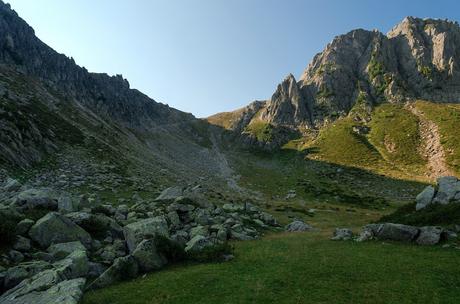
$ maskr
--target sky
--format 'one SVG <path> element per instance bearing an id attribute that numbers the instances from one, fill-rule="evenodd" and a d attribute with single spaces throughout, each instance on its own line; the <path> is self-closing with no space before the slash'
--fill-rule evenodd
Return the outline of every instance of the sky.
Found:
<path id="1" fill-rule="evenodd" d="M 299 0 L 65 0 L 6 0 L 18 14 L 34 28 L 37 36 L 55 50 L 75 59 L 76 63 L 92 72 L 104 72 L 110 75 L 121 74 L 130 82 L 132 88 L 136 88 L 156 100 L 199 117 L 206 117 L 215 113 L 237 109 L 254 100 L 262 100 L 270 98 L 279 83 L 291 72 L 298 79 L 316 53 L 320 52 L 334 37 L 356 28 L 377 29 L 385 33 L 407 16 L 440 18 L 460 21 L 460 1 L 454 0 Z"/>

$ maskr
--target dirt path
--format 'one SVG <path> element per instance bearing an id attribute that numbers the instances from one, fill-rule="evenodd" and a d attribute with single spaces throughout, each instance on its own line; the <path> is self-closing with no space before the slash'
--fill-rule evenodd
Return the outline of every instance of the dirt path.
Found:
<path id="1" fill-rule="evenodd" d="M 408 104 L 406 108 L 419 118 L 419 130 L 422 141 L 422 147 L 421 147 L 423 155 L 428 160 L 427 169 L 428 169 L 426 176 L 433 180 L 441 176 L 452 175 L 452 173 L 445 161 L 445 154 L 444 149 L 441 144 L 440 135 L 437 125 L 433 122 L 425 117 L 423 112 L 416 108 L 415 104 Z"/>

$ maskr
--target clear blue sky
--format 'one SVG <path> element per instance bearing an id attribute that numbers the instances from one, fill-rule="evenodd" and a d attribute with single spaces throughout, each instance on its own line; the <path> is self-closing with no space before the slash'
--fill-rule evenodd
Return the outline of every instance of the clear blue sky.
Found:
<path id="1" fill-rule="evenodd" d="M 336 36 L 355 28 L 378 29 L 385 33 L 407 15 L 460 20 L 460 0 L 387 0 L 383 1 L 361 0 L 310 0 L 131 0 L 6 0 L 35 30 L 39 38 L 59 52 L 73 57 L 78 64 L 94 72 L 105 72 L 109 74 L 121 74 L 130 81 L 131 86 L 140 90 L 156 100 L 200 117 L 241 107 L 253 100 L 269 98 L 280 81 L 289 73 L 299 76 L 315 54 Z"/>

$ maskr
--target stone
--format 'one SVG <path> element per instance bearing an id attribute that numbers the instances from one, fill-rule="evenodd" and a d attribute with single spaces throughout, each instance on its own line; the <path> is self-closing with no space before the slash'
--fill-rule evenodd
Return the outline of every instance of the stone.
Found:
<path id="1" fill-rule="evenodd" d="M 169 238 L 169 234 L 168 225 L 165 217 L 161 216 L 155 217 L 142 220 L 126 225 L 123 229 L 129 252 L 133 252 L 137 246 L 141 241 L 147 237 L 151 238 L 157 235 L 161 235 Z"/>
<path id="2" fill-rule="evenodd" d="M 73 252 L 64 259 L 58 261 L 53 264 L 54 269 L 58 275 L 61 280 L 67 280 L 76 278 L 80 277 L 84 277 L 88 274 L 89 270 L 89 263 L 86 251 L 78 250 Z"/>
<path id="3" fill-rule="evenodd" d="M 86 251 L 86 249 L 80 241 L 72 241 L 74 242 L 59 243 L 51 245 L 47 250 L 47 252 L 51 254 L 55 259 L 62 259 L 66 257 L 73 252 L 78 251 Z"/>
<path id="4" fill-rule="evenodd" d="M 64 213 L 69 213 L 77 211 L 79 208 L 79 201 L 78 199 L 74 199 L 70 194 L 64 193 L 59 196 L 58 201 L 58 208 L 59 212 Z"/>
<path id="5" fill-rule="evenodd" d="M 110 285 L 116 282 L 121 281 L 125 279 L 135 278 L 138 274 L 139 270 L 137 262 L 133 256 L 129 255 L 130 256 L 123 257 L 116 259 L 111 267 L 110 267 L 95 280 L 89 285 L 87 289 L 93 289 L 102 288 Z"/>
<path id="6" fill-rule="evenodd" d="M 167 214 L 167 217 L 170 223 L 173 228 L 177 228 L 181 226 L 181 222 L 178 213 L 176 211 L 172 211 Z"/>
<path id="7" fill-rule="evenodd" d="M 332 237 L 331 240 L 351 240 L 353 236 L 353 232 L 350 229 L 346 228 L 336 228 Z"/>
<path id="8" fill-rule="evenodd" d="M 22 236 L 17 236 L 16 239 L 15 244 L 14 242 L 13 249 L 14 249 L 21 252 L 26 252 L 30 250 L 32 248 L 30 239 L 26 238 Z"/>
<path id="9" fill-rule="evenodd" d="M 15 198 L 13 203 L 18 209 L 23 210 L 39 209 L 52 210 L 57 210 L 58 206 L 58 202 L 55 194 L 52 190 L 48 189 L 29 189 L 19 193 Z"/>
<path id="10" fill-rule="evenodd" d="M 1 189 L 6 192 L 13 192 L 18 191 L 21 187 L 22 186 L 20 182 L 15 179 L 9 178 L 4 182 L 4 183 Z"/>
<path id="11" fill-rule="evenodd" d="M 37 288 L 28 292 L 19 289 L 12 293 L 8 292 L 0 297 L 0 304 L 50 304 L 54 303 L 71 304 L 78 304 L 83 296 L 83 289 L 86 283 L 86 279 L 82 278 L 63 281 L 55 285 L 47 285 L 48 289 Z"/>
<path id="12" fill-rule="evenodd" d="M 74 212 L 66 214 L 66 217 L 79 226 L 96 236 L 100 236 L 109 233 L 114 237 L 123 237 L 123 230 L 121 226 L 117 222 L 111 218 L 103 214 L 94 214 L 87 212 Z"/>
<path id="13" fill-rule="evenodd" d="M 363 229 L 360 234 L 356 239 L 357 242 L 361 242 L 368 241 L 373 239 L 374 235 L 371 230 L 365 229 Z"/>
<path id="14" fill-rule="evenodd" d="M 94 262 L 89 262 L 89 269 L 87 277 L 91 279 L 93 279 L 97 278 L 103 274 L 107 269 L 107 267 L 100 263 Z"/>
<path id="15" fill-rule="evenodd" d="M 307 231 L 312 229 L 312 227 L 302 221 L 298 220 L 292 222 L 285 227 L 285 230 L 288 232 L 302 232 Z"/>
<path id="16" fill-rule="evenodd" d="M 91 237 L 87 232 L 67 218 L 66 217 L 55 212 L 51 212 L 40 219 L 32 226 L 29 232 L 29 236 L 43 248 L 47 248 L 53 244 L 75 241 L 80 241 L 85 247 L 89 248 L 91 245 Z"/>
<path id="17" fill-rule="evenodd" d="M 437 244 L 441 241 L 443 233 L 444 234 L 445 234 L 444 230 L 440 227 L 429 226 L 425 226 L 420 228 L 420 233 L 416 240 L 417 244 L 422 245 L 433 245 Z"/>
<path id="18" fill-rule="evenodd" d="M 27 235 L 30 229 L 33 225 L 35 223 L 33 220 L 29 219 L 24 219 L 19 222 L 16 227 L 16 233 L 23 236 Z"/>
<path id="19" fill-rule="evenodd" d="M 209 229 L 205 226 L 198 226 L 193 228 L 192 228 L 190 232 L 190 238 L 194 238 L 195 236 L 200 235 L 205 237 L 209 236 Z"/>
<path id="20" fill-rule="evenodd" d="M 24 259 L 24 255 L 20 252 L 16 250 L 10 250 L 8 253 L 9 260 L 14 263 L 19 263 L 23 261 Z"/>
<path id="21" fill-rule="evenodd" d="M 430 204 L 431 204 L 432 201 L 435 195 L 435 188 L 432 186 L 427 186 L 421 193 L 417 195 L 416 200 L 416 209 L 417 211 L 424 208 Z"/>
<path id="22" fill-rule="evenodd" d="M 187 242 L 185 250 L 186 252 L 195 251 L 199 251 L 208 246 L 212 246 L 212 242 L 206 237 L 201 235 L 197 235 L 188 242 Z"/>
<path id="23" fill-rule="evenodd" d="M 182 196 L 183 194 L 183 188 L 178 186 L 174 187 L 171 187 L 164 190 L 161 193 L 155 200 L 156 201 L 161 201 L 165 202 L 169 201 L 173 201 Z"/>
<path id="24" fill-rule="evenodd" d="M 383 240 L 390 240 L 397 241 L 410 242 L 414 240 L 417 236 L 420 230 L 416 227 L 400 224 L 388 223 L 384 223 L 381 228 L 376 235 L 378 239 Z"/>
<path id="25" fill-rule="evenodd" d="M 158 270 L 162 268 L 167 264 L 167 260 L 158 250 L 154 239 L 148 239 L 142 241 L 136 248 L 132 254 L 132 255 L 136 260 L 138 265 L 141 272 L 150 272 L 154 270 Z"/>
<path id="26" fill-rule="evenodd" d="M 436 194 L 433 200 L 433 203 L 437 203 L 442 204 L 444 205 L 449 203 L 454 199 L 456 194 L 460 191 L 460 182 L 456 177 L 452 176 L 443 176 L 445 177 L 440 177 L 437 181 L 438 189 Z"/>
<path id="27" fill-rule="evenodd" d="M 260 220 L 264 222 L 266 224 L 270 226 L 278 226 L 278 224 L 275 218 L 270 214 L 265 212 L 261 212 L 260 216 Z"/>
<path id="28" fill-rule="evenodd" d="M 23 280 L 52 267 L 51 264 L 43 261 L 34 261 L 22 263 L 14 267 L 10 267 L 6 272 L 4 283 L 4 287 L 7 289 L 10 289 L 19 284 Z"/>

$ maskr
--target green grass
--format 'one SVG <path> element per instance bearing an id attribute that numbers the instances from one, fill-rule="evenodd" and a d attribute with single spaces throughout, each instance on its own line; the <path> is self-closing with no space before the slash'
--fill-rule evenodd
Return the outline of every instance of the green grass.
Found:
<path id="1" fill-rule="evenodd" d="M 460 121 L 460 105 L 456 104 L 440 104 L 422 101 L 417 101 L 416 107 L 423 112 L 426 118 L 434 122 L 438 126 L 441 137 L 441 143 L 444 147 L 447 164 L 458 174 L 460 175 L 460 136 L 458 136 Z"/>
<path id="2" fill-rule="evenodd" d="M 113 303 L 133 304 L 174 303 L 178 304 L 205 303 L 338 303 L 457 303 L 460 295 L 460 256 L 455 249 L 375 242 L 363 243 L 329 241 L 323 233 L 311 232 L 296 234 L 280 234 L 269 236 L 260 241 L 240 242 L 235 244 L 236 259 L 227 263 L 220 263 L 179 265 L 138 279 L 86 294 L 83 304 Z"/>
<path id="3" fill-rule="evenodd" d="M 372 114 L 372 119 L 369 125 L 371 129 L 369 136 L 369 140 L 378 150 L 385 159 L 393 165 L 407 171 L 419 174 L 425 170 L 426 162 L 418 151 L 421 143 L 419 132 L 419 122 L 416 116 L 404 109 L 401 105 L 389 104 L 383 104 L 375 108 Z"/>
<path id="4" fill-rule="evenodd" d="M 369 142 L 365 136 L 357 134 L 353 130 L 354 122 L 349 116 L 338 120 L 330 126 L 324 129 L 320 132 L 318 137 L 308 148 L 312 151 L 311 158 L 316 159 L 323 160 L 337 164 L 348 166 L 355 166 L 363 168 L 376 168 L 380 166 L 383 160 L 379 153 Z"/>
<path id="5" fill-rule="evenodd" d="M 270 142 L 273 138 L 273 126 L 269 123 L 262 121 L 254 120 L 245 128 L 245 132 L 246 132 L 254 136 L 258 141 L 263 142 Z"/>

